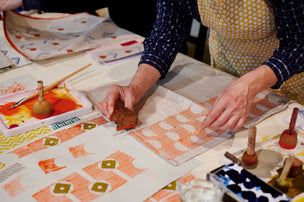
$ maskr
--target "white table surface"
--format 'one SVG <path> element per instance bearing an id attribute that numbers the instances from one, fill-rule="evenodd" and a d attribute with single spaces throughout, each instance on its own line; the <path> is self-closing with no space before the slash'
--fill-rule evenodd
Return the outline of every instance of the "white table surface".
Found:
<path id="1" fill-rule="evenodd" d="M 40 61 L 36 61 L 29 65 L 13 69 L 0 74 L 0 83 L 25 74 L 31 75 L 36 79 L 44 80 L 45 86 L 57 80 L 90 63 L 93 64 L 88 68 L 67 80 L 77 91 L 89 90 L 105 85 L 132 78 L 137 68 L 139 58 L 134 58 L 130 60 L 108 66 L 103 65 L 96 62 L 88 55 L 84 51 L 76 54 Z M 197 97 L 202 90 L 210 89 L 201 83 L 215 82 L 220 79 L 228 84 L 233 80 L 233 77 L 225 73 L 215 70 L 208 65 L 195 60 L 179 53 L 167 77 L 159 82 L 159 84 L 194 101 L 201 98 Z M 201 166 L 194 170 L 199 171 L 204 175 L 215 168 L 221 165 L 221 160 L 226 151 L 232 152 L 244 148 L 247 144 L 247 139 L 248 129 L 243 129 L 237 133 L 231 138 L 208 151 L 200 155 L 204 162 Z M 261 141 L 263 137 L 272 134 L 279 134 L 289 126 L 283 122 L 284 117 L 291 113 L 294 107 L 302 108 L 303 106 L 294 102 L 289 105 L 287 109 L 271 116 L 256 125 L 257 129 L 257 142 Z M 222 90 L 220 88 L 210 90 L 209 94 L 214 92 L 214 96 Z M 204 82 L 205 76 L 208 76 Z"/>
<path id="2" fill-rule="evenodd" d="M 99 86 L 102 86 L 132 78 L 137 68 L 139 58 L 135 58 L 130 60 L 109 66 L 102 65 L 95 62 L 85 52 L 77 53 L 77 54 L 35 62 L 29 65 L 14 69 L 0 74 L 0 81 L 3 82 L 25 74 L 32 75 L 34 78 L 43 80 L 46 85 L 55 81 L 92 62 L 90 67 L 74 76 L 67 81 L 78 91 L 94 89 Z M 196 77 L 200 76 L 200 81 L 204 76 L 204 72 L 215 71 L 214 79 L 226 79 L 228 84 L 232 81 L 232 77 L 228 74 L 213 70 L 210 66 L 195 60 L 185 55 L 179 54 L 173 64 L 168 77 L 158 83 L 173 91 L 195 101 L 196 97 L 200 90 L 200 83 L 196 84 Z M 199 170 L 205 173 L 220 165 L 220 160 L 226 151 L 235 151 L 244 147 L 247 143 L 247 138 L 248 130 L 244 129 L 234 134 L 232 138 L 217 146 L 213 149 L 200 155 L 205 162 Z M 256 125 L 257 129 L 257 142 L 261 141 L 266 135 L 280 133 L 289 126 L 283 122 L 284 117 L 291 113 L 294 107 L 303 108 L 299 103 L 291 103 L 287 109 L 268 118 Z M 180 82 L 184 85 L 175 85 Z M 177 68 L 182 66 L 182 69 Z M 179 72 L 178 75 L 174 73 Z"/>

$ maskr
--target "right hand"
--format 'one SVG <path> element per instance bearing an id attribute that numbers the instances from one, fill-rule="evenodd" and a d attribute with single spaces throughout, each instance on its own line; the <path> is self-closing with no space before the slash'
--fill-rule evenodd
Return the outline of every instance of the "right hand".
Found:
<path id="1" fill-rule="evenodd" d="M 122 102 L 124 106 L 132 111 L 134 110 L 134 106 L 136 105 L 140 98 L 140 96 L 138 96 L 137 89 L 136 89 L 131 86 L 126 86 L 112 85 L 109 89 L 103 101 L 102 101 L 97 104 L 97 108 L 106 116 L 109 118 L 112 114 L 115 108 L 122 104 L 120 103 Z"/>
<path id="2" fill-rule="evenodd" d="M 147 64 L 140 64 L 133 78 L 128 86 L 112 85 L 108 91 L 103 101 L 102 101 L 97 104 L 97 108 L 106 116 L 109 118 L 112 114 L 115 108 L 119 104 L 123 103 L 124 106 L 134 112 L 134 107 L 142 97 L 156 82 L 160 78 L 160 74 L 158 70 L 152 66 Z"/>
<path id="3" fill-rule="evenodd" d="M 3 11 L 15 9 L 23 5 L 23 1 L 21 0 L 0 0 L 0 11 Z"/>

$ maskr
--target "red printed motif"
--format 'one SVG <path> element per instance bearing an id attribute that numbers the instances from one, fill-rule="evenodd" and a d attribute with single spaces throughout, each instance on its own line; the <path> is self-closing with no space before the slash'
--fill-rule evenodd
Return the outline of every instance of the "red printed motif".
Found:
<path id="1" fill-rule="evenodd" d="M 75 157 L 73 158 L 77 158 L 87 156 L 93 154 L 88 152 L 84 149 L 85 144 L 80 144 L 82 145 L 79 145 L 72 147 L 69 148 L 70 153 Z"/>
<path id="2" fill-rule="evenodd" d="M 66 168 L 66 166 L 60 167 L 55 164 L 55 158 L 51 158 L 53 159 L 48 159 L 43 161 L 39 161 L 38 164 L 39 166 L 45 174 L 46 174 L 56 171 Z"/>
<path id="3" fill-rule="evenodd" d="M 27 187 L 23 185 L 22 184 L 20 181 L 22 176 L 21 175 L 16 178 L 12 180 L 3 186 L 3 187 L 10 196 L 13 197 L 17 196 L 18 194 L 25 191 L 31 187 Z"/>

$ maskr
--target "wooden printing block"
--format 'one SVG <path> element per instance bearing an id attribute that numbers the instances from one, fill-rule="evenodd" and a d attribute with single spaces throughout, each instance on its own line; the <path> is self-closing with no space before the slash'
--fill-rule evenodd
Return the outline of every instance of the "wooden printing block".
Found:
<path id="1" fill-rule="evenodd" d="M 127 108 L 116 108 L 110 118 L 110 120 L 116 122 L 117 124 L 117 130 L 121 130 L 135 127 L 136 125 L 137 127 L 137 115 L 132 112 L 132 111 Z"/>

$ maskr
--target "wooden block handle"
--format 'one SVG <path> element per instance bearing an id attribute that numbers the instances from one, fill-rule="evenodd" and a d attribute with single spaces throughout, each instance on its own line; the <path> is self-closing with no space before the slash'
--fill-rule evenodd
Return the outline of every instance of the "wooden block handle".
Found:
<path id="1" fill-rule="evenodd" d="M 253 126 L 249 128 L 248 140 L 247 153 L 247 154 L 251 156 L 255 154 L 255 150 L 256 134 L 256 128 L 257 127 Z"/>
<path id="2" fill-rule="evenodd" d="M 289 156 L 286 161 L 285 166 L 284 166 L 281 174 L 279 178 L 281 180 L 279 181 L 284 181 L 286 178 L 289 172 L 293 162 L 294 158 L 294 156 Z"/>
<path id="3" fill-rule="evenodd" d="M 38 80 L 37 82 L 38 88 L 37 86 L 38 94 L 38 101 L 43 101 L 44 100 L 44 96 L 43 81 L 42 80 Z"/>
<path id="4" fill-rule="evenodd" d="M 292 131 L 294 130 L 296 122 L 299 109 L 298 108 L 294 108 L 293 111 L 290 122 L 289 126 L 289 130 Z"/>

